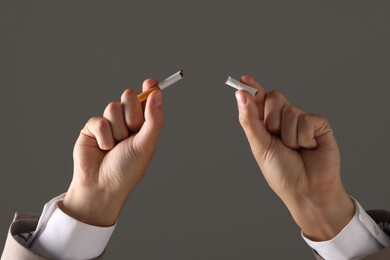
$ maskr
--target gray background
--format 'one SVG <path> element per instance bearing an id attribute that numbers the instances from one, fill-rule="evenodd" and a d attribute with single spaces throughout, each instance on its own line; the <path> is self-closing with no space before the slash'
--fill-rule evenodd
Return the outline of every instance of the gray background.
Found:
<path id="1" fill-rule="evenodd" d="M 266 184 L 257 167 L 238 122 L 234 90 L 224 85 L 226 75 L 237 77 L 245 73 L 253 75 L 269 90 L 277 89 L 285 93 L 291 102 L 307 110 L 328 117 L 335 131 L 342 153 L 342 175 L 347 190 L 367 208 L 388 208 L 390 125 L 388 113 L 390 44 L 390 1 L 384 1 L 166 1 L 145 1 L 0 1 L 0 166 L 0 244 L 4 243 L 8 226 L 15 211 L 40 212 L 44 203 L 67 189 L 72 177 L 72 147 L 80 130 L 89 117 L 101 114 L 107 102 L 118 100 L 123 90 L 129 87 L 139 88 L 144 78 L 151 77 L 162 79 L 180 69 L 185 69 L 185 79 L 164 92 L 166 121 L 157 152 L 144 180 L 131 195 L 120 217 L 118 226 L 108 246 L 107 259 L 283 259 L 308 259 L 313 256 L 300 237 L 299 231 L 284 206 Z"/>

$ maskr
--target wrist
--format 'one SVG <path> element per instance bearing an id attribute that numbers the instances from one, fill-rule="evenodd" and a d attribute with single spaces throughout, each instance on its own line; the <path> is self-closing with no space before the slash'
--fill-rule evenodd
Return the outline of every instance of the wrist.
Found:
<path id="1" fill-rule="evenodd" d="M 63 201 L 58 205 L 61 210 L 68 215 L 73 218 L 84 223 L 91 225 L 105 227 L 114 225 L 122 207 L 123 203 L 105 191 L 91 188 L 86 189 L 85 187 L 76 187 L 71 185 L 67 192 Z"/>
<path id="2" fill-rule="evenodd" d="M 301 229 L 305 236 L 314 241 L 324 241 L 332 239 L 339 234 L 342 230 L 352 219 L 355 213 L 355 205 L 351 199 L 344 190 L 343 190 L 338 193 L 333 193 L 331 197 L 326 196 L 322 196 L 318 199 L 302 199 L 299 204 L 291 207 L 289 209 L 295 221 Z"/>

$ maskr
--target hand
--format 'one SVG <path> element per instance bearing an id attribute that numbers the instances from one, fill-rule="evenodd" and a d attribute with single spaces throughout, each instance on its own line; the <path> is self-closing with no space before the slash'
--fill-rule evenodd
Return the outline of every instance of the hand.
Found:
<path id="1" fill-rule="evenodd" d="M 76 142 L 73 155 L 74 159 L 74 172 L 72 181 L 64 200 L 60 207 L 67 214 L 85 223 L 98 226 L 109 226 L 114 224 L 128 195 L 141 180 L 153 156 L 164 120 L 161 91 L 154 91 L 149 95 L 144 108 L 137 98 L 137 94 L 135 90 L 128 89 L 122 94 L 121 103 L 112 102 L 106 108 L 102 117 L 94 117 L 90 119 L 82 130 Z M 148 79 L 143 82 L 143 91 L 150 88 L 158 82 L 153 79 Z"/>
<path id="2" fill-rule="evenodd" d="M 286 205 L 296 223 L 300 226 L 305 235 L 314 240 L 321 241 L 330 239 L 337 235 L 352 218 L 354 214 L 354 204 L 348 196 L 342 184 L 340 176 L 340 156 L 338 147 L 331 128 L 327 120 L 320 116 L 306 113 L 301 109 L 290 104 L 286 98 L 279 92 L 271 92 L 267 93 L 259 83 L 249 76 L 243 76 L 240 81 L 258 90 L 257 96 L 252 96 L 242 90 L 236 92 L 239 111 L 239 120 L 247 137 L 253 154 L 268 184 Z"/>

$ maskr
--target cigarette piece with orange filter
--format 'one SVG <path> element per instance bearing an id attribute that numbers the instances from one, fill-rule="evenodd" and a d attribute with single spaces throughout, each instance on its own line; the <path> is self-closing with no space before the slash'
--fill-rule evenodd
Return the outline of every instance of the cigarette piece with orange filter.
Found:
<path id="1" fill-rule="evenodd" d="M 167 78 L 162 81 L 157 83 L 156 85 L 149 89 L 137 95 L 139 101 L 142 102 L 146 100 L 150 93 L 156 90 L 162 90 L 175 83 L 180 80 L 184 78 L 183 70 L 181 70 Z"/>

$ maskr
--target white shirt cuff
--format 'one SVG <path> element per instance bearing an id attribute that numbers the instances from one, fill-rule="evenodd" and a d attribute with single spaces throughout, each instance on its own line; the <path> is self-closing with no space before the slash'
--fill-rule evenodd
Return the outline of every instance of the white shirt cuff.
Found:
<path id="1" fill-rule="evenodd" d="M 89 225 L 72 218 L 58 208 L 58 202 L 62 201 L 65 195 L 64 193 L 48 202 L 45 206 L 38 223 L 37 229 L 27 243 L 31 250 L 40 255 L 56 259 L 72 259 L 76 260 L 96 258 L 102 254 L 114 230 L 116 225 L 108 227 L 101 227 Z"/>
<path id="2" fill-rule="evenodd" d="M 337 236 L 330 240 L 317 242 L 311 240 L 304 236 L 303 231 L 301 234 L 306 243 L 320 255 L 323 259 L 351 259 L 366 256 L 380 250 L 382 248 L 390 246 L 390 238 L 386 235 L 369 215 L 365 211 L 357 201 L 353 199 L 356 209 L 354 217 L 352 219 Z"/>

